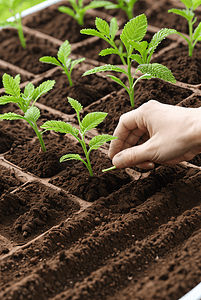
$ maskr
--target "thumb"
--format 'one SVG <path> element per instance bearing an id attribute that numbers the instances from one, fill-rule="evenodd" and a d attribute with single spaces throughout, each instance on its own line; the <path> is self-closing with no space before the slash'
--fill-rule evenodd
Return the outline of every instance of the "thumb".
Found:
<path id="1" fill-rule="evenodd" d="M 130 148 L 128 148 L 120 152 L 114 156 L 112 161 L 114 166 L 115 166 L 118 168 L 123 168 L 136 166 L 138 165 L 142 167 L 144 165 L 146 169 L 150 169 L 154 167 L 154 163 L 150 161 L 150 155 L 148 150 L 147 152 L 147 147 L 144 145 L 147 143 L 143 143 L 145 144 L 135 146 Z"/>

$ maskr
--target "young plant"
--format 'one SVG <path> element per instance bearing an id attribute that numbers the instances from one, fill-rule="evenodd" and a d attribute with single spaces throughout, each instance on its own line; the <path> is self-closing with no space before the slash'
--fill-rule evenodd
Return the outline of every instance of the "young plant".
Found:
<path id="1" fill-rule="evenodd" d="M 167 11 L 170 13 L 172 13 L 171 12 L 184 17 L 187 20 L 189 29 L 189 38 L 185 36 L 181 33 L 177 31 L 176 33 L 182 37 L 187 41 L 189 49 L 189 56 L 193 57 L 192 56 L 193 54 L 193 50 L 195 46 L 198 41 L 201 41 L 201 21 L 195 29 L 193 32 L 193 26 L 197 19 L 195 16 L 194 10 L 200 5 L 201 5 L 201 0 L 180 0 L 185 6 L 187 8 L 183 9 L 176 9 L 174 8 Z"/>
<path id="2" fill-rule="evenodd" d="M 133 7 L 135 3 L 138 0 L 117 0 L 118 3 L 116 4 L 113 3 L 108 1 L 108 4 L 104 7 L 107 9 L 121 9 L 125 11 L 127 15 L 129 20 L 133 18 L 134 17 L 133 12 Z"/>
<path id="3" fill-rule="evenodd" d="M 78 24 L 82 26 L 84 23 L 84 17 L 87 10 L 106 6 L 108 3 L 108 1 L 103 1 L 95 0 L 91 1 L 88 5 L 84 6 L 83 2 L 85 1 L 83 0 L 77 0 L 79 1 L 73 0 L 69 0 L 69 1 L 71 4 L 73 9 L 70 8 L 65 6 L 60 6 L 58 9 L 59 11 L 67 14 L 74 18 L 77 22 Z M 78 5 L 77 3 L 78 1 Z"/>
<path id="4" fill-rule="evenodd" d="M 39 131 L 36 123 L 40 116 L 40 111 L 38 107 L 34 106 L 35 102 L 39 99 L 40 96 L 46 93 L 54 87 L 55 81 L 53 80 L 48 80 L 39 85 L 36 89 L 31 82 L 27 84 L 24 90 L 24 93 L 21 92 L 20 87 L 20 75 L 18 74 L 14 78 L 9 75 L 5 73 L 2 78 L 3 78 L 3 84 L 5 89 L 5 93 L 9 95 L 4 95 L 0 97 L 0 106 L 9 103 L 16 103 L 22 111 L 24 115 L 19 115 L 15 113 L 11 112 L 0 114 L 0 120 L 17 120 L 22 119 L 28 122 L 35 132 L 40 142 L 41 148 L 43 152 L 47 152 L 45 146 L 42 136 L 42 132 Z"/>
<path id="5" fill-rule="evenodd" d="M 0 21 L 0 27 L 13 27 L 17 29 L 18 30 L 18 34 L 21 44 L 23 48 L 26 48 L 26 43 L 23 32 L 21 16 L 21 13 L 19 9 L 20 5 L 25 1 L 21 0 L 1 0 L 0 6 L 0 10 L 9 10 L 11 13 L 14 20 L 15 21 Z"/>
<path id="6" fill-rule="evenodd" d="M 113 47 L 102 50 L 98 55 L 104 56 L 111 54 L 118 54 L 126 68 L 121 68 L 114 65 L 108 64 L 104 66 L 96 67 L 85 72 L 83 76 L 105 71 L 113 71 L 123 73 L 128 77 L 128 87 L 118 78 L 112 75 L 107 75 L 123 87 L 128 93 L 130 98 L 131 106 L 134 107 L 134 88 L 137 82 L 141 79 L 159 78 L 170 82 L 175 83 L 176 81 L 171 71 L 167 67 L 157 63 L 150 63 L 151 58 L 156 48 L 168 34 L 176 33 L 174 29 L 162 29 L 156 33 L 154 35 L 149 43 L 146 41 L 142 41 L 147 31 L 147 19 L 144 13 L 130 20 L 124 27 L 120 35 L 120 39 L 126 51 L 124 54 L 122 46 L 120 51 L 114 44 L 114 38 L 118 28 L 116 19 L 114 17 L 109 26 L 107 22 L 99 18 L 96 18 L 96 24 L 97 30 L 93 29 L 85 29 L 81 30 L 81 33 L 98 36 L 106 41 Z M 133 76 L 131 72 L 132 68 L 131 67 L 132 61 L 135 61 L 139 64 Z M 135 78 L 137 71 L 141 71 L 142 75 L 136 79 Z M 132 53 L 135 49 L 139 54 Z"/>
<path id="7" fill-rule="evenodd" d="M 41 62 L 45 63 L 49 63 L 62 68 L 63 70 L 63 74 L 64 72 L 67 76 L 70 86 L 74 85 L 73 84 L 71 77 L 71 74 L 74 67 L 78 64 L 85 60 L 85 58 L 82 58 L 74 60 L 69 57 L 69 56 L 71 53 L 71 46 L 68 41 L 67 39 L 60 47 L 58 52 L 57 54 L 57 58 L 49 56 L 45 56 L 39 59 Z"/>
<path id="8" fill-rule="evenodd" d="M 78 101 L 68 97 L 69 102 L 76 112 L 79 125 L 80 129 L 77 128 L 66 122 L 60 121 L 46 121 L 41 127 L 42 129 L 49 130 L 55 130 L 53 131 L 67 134 L 68 133 L 75 137 L 81 145 L 83 149 L 86 158 L 86 162 L 79 154 L 66 154 L 60 158 L 60 162 L 71 160 L 78 160 L 82 161 L 87 168 L 91 176 L 93 176 L 91 164 L 89 157 L 91 151 L 97 149 L 106 142 L 110 141 L 117 138 L 107 134 L 95 136 L 89 141 L 89 146 L 86 145 L 85 140 L 85 136 L 86 132 L 96 127 L 100 123 L 104 120 L 107 115 L 107 113 L 102 112 L 98 112 L 88 113 L 81 122 L 80 117 L 80 112 L 83 107 Z"/>

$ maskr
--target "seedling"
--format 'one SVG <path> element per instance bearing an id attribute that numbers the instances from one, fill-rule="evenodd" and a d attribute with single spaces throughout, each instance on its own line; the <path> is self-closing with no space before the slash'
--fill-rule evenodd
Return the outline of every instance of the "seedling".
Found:
<path id="1" fill-rule="evenodd" d="M 23 0 L 1 0 L 0 6 L 0 10 L 8 10 L 10 11 L 12 16 L 14 19 L 14 21 L 0 21 L 0 27 L 13 27 L 17 29 L 18 30 L 18 34 L 21 44 L 23 48 L 26 48 L 26 43 L 23 32 L 21 16 L 21 13 L 19 9 L 20 6 L 23 2 Z"/>
<path id="2" fill-rule="evenodd" d="M 69 0 L 69 1 L 71 4 L 73 9 L 70 8 L 65 6 L 60 6 L 58 9 L 59 11 L 67 14 L 74 18 L 77 22 L 78 24 L 82 26 L 84 23 L 84 17 L 87 10 L 106 6 L 108 3 L 108 1 L 101 1 L 97 0 L 91 1 L 89 5 L 84 6 L 83 2 L 85 1 L 83 0 L 78 0 L 78 5 L 76 1 L 77 0 Z"/>
<path id="3" fill-rule="evenodd" d="M 123 9 L 126 13 L 128 17 L 129 20 L 133 18 L 134 17 L 133 12 L 133 8 L 134 4 L 138 1 L 136 0 L 117 0 L 118 3 L 116 4 L 113 3 L 108 1 L 109 3 L 104 7 L 107 9 Z"/>
<path id="4" fill-rule="evenodd" d="M 149 44 L 147 41 L 142 41 L 147 31 L 147 19 L 144 13 L 132 19 L 125 25 L 123 30 L 120 35 L 120 39 L 126 51 L 124 53 L 122 46 L 120 51 L 114 43 L 114 38 L 118 30 L 117 21 L 114 17 L 109 26 L 107 22 L 99 18 L 96 18 L 96 25 L 97 29 L 85 29 L 81 30 L 81 33 L 97 36 L 107 41 L 112 47 L 102 50 L 98 55 L 104 56 L 111 54 L 118 54 L 126 68 L 118 67 L 114 65 L 108 64 L 104 66 L 96 67 L 85 72 L 83 76 L 105 71 L 113 71 L 126 74 L 128 78 L 129 85 L 127 87 L 118 77 L 111 75 L 106 75 L 108 76 L 124 88 L 128 93 L 130 98 L 131 106 L 134 107 L 134 88 L 137 82 L 141 79 L 159 78 L 170 82 L 175 83 L 176 81 L 171 71 L 167 67 L 157 63 L 150 63 L 151 58 L 156 48 L 168 34 L 176 33 L 174 29 L 162 29 L 154 34 Z M 139 65 L 132 76 L 131 69 L 132 61 L 136 61 Z M 135 78 L 137 71 L 141 71 L 142 75 L 136 79 Z M 137 50 L 140 54 L 133 54 L 133 50 Z"/>
<path id="5" fill-rule="evenodd" d="M 0 97 L 0 106 L 9 103 L 16 103 L 22 111 L 24 115 L 19 115 L 15 113 L 11 112 L 0 114 L 0 120 L 17 120 L 22 119 L 28 122 L 35 132 L 40 142 L 41 148 L 43 152 L 47 152 L 45 146 L 42 136 L 42 132 L 39 131 L 36 123 L 40 116 L 40 111 L 38 107 L 34 106 L 35 102 L 39 99 L 40 96 L 46 93 L 54 87 L 55 81 L 53 80 L 48 80 L 39 85 L 36 89 L 31 82 L 27 84 L 24 90 L 24 93 L 21 92 L 20 87 L 20 75 L 18 74 L 14 78 L 9 75 L 5 73 L 2 78 L 3 78 L 3 83 L 5 90 L 6 95 Z"/>
<path id="6" fill-rule="evenodd" d="M 91 176 L 93 175 L 91 164 L 89 157 L 91 151 L 97 149 L 106 142 L 110 141 L 117 138 L 107 134 L 95 136 L 89 141 L 89 145 L 88 150 L 85 141 L 85 136 L 86 132 L 96 127 L 100 123 L 104 120 L 108 113 L 100 112 L 96 112 L 88 113 L 81 122 L 80 117 L 80 112 L 83 107 L 78 101 L 68 97 L 68 101 L 76 112 L 79 125 L 80 129 L 77 128 L 66 122 L 60 121 L 46 121 L 41 127 L 42 129 L 49 130 L 55 130 L 53 131 L 67 134 L 68 133 L 75 137 L 81 145 L 83 149 L 86 158 L 86 162 L 79 154 L 66 154 L 60 158 L 60 162 L 71 160 L 78 160 L 82 161 L 87 168 Z"/>
<path id="7" fill-rule="evenodd" d="M 74 60 L 69 57 L 69 56 L 71 53 L 71 46 L 68 41 L 67 39 L 60 47 L 58 52 L 57 54 L 57 58 L 49 56 L 44 56 L 38 60 L 44 63 L 49 63 L 62 68 L 63 70 L 63 74 L 64 72 L 67 76 L 70 86 L 74 85 L 73 84 L 71 76 L 72 71 L 75 66 L 85 60 L 85 58 L 82 58 Z"/>
<path id="8" fill-rule="evenodd" d="M 187 8 L 183 9 L 176 9 L 174 8 L 167 11 L 170 13 L 172 12 L 178 15 L 182 16 L 187 20 L 189 29 L 189 38 L 185 36 L 181 33 L 177 31 L 176 33 L 182 37 L 187 41 L 189 49 L 189 55 L 191 58 L 193 54 L 193 50 L 195 46 L 198 41 L 201 41 L 201 21 L 195 29 L 193 32 L 193 24 L 196 22 L 197 18 L 195 15 L 194 11 L 200 4 L 201 6 L 201 0 L 180 0 L 185 6 Z"/>

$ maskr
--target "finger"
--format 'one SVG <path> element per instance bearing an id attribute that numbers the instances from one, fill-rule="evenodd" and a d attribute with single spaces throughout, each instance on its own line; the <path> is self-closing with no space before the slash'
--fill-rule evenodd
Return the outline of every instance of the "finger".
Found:
<path id="1" fill-rule="evenodd" d="M 152 158 L 150 151 L 147 151 L 147 145 L 145 144 L 149 143 L 149 141 L 145 143 L 141 145 L 140 145 L 130 148 L 124 150 L 120 152 L 113 157 L 113 165 L 114 165 L 118 168 L 122 168 L 131 167 L 142 164 L 143 163 L 147 161 L 152 161 L 151 156 Z M 150 165 L 151 169 L 153 165 L 151 163 Z"/>

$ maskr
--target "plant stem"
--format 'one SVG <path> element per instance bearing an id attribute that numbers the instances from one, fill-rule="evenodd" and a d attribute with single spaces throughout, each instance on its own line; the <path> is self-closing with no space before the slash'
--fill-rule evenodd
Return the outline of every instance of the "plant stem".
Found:
<path id="1" fill-rule="evenodd" d="M 29 121 L 29 123 L 34 130 L 40 142 L 41 148 L 43 152 L 46 152 L 46 149 L 44 141 L 42 137 L 41 131 L 40 133 L 39 131 L 36 124 L 33 123 Z"/>
<path id="2" fill-rule="evenodd" d="M 129 87 L 129 94 L 130 98 L 131 106 L 134 107 L 134 92 L 133 83 L 133 79 L 131 73 L 131 61 L 128 57 L 127 61 L 128 67 L 127 71 L 128 70 Z"/>
<path id="3" fill-rule="evenodd" d="M 72 86 L 73 86 L 73 83 L 71 79 L 71 73 L 70 75 L 68 71 L 65 67 L 64 70 L 66 74 L 69 81 L 69 85 Z"/>
<path id="4" fill-rule="evenodd" d="M 106 172 L 117 168 L 114 166 L 111 167 L 106 169 L 101 170 L 103 171 L 101 172 Z"/>
<path id="5" fill-rule="evenodd" d="M 82 136 L 82 139 L 80 141 L 86 157 L 87 161 L 86 165 L 88 170 L 90 174 L 90 176 L 94 176 L 93 175 L 91 164 L 89 158 L 89 154 L 87 150 L 86 145 L 84 141 L 84 136 L 80 135 Z"/>
<path id="6" fill-rule="evenodd" d="M 189 28 L 189 34 L 190 38 L 189 49 L 189 56 L 192 57 L 193 53 L 193 29 L 192 22 L 190 21 L 188 22 Z"/>
<path id="7" fill-rule="evenodd" d="M 18 34 L 19 38 L 21 42 L 22 47 L 26 49 L 26 43 L 23 32 L 21 17 L 21 13 L 19 13 L 19 18 L 16 17 L 16 14 L 15 16 L 15 20 L 17 24 Z"/>

